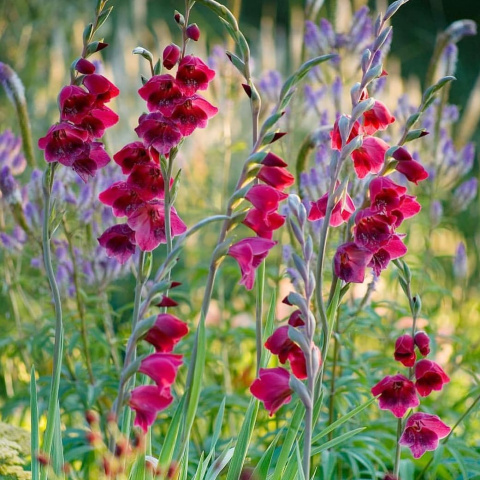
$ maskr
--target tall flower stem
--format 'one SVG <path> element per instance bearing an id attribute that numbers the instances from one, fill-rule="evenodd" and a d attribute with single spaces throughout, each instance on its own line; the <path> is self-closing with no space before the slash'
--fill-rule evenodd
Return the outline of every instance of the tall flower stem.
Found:
<path id="1" fill-rule="evenodd" d="M 397 428 L 397 438 L 395 455 L 394 468 L 394 474 L 395 478 L 398 478 L 400 466 L 401 451 L 401 447 L 399 443 L 399 440 L 402 433 L 403 427 L 403 423 L 401 418 L 398 419 Z"/>
<path id="2" fill-rule="evenodd" d="M 63 352 L 64 334 L 61 299 L 53 268 L 51 255 L 50 234 L 51 196 L 55 170 L 58 164 L 56 163 L 50 163 L 44 173 L 42 186 L 44 203 L 42 240 L 44 264 L 47 276 L 50 286 L 55 309 L 55 336 L 53 366 L 52 379 L 50 393 L 46 428 L 43 446 L 43 451 L 48 457 L 51 451 L 53 442 L 56 411 L 58 402 L 61 369 Z"/>

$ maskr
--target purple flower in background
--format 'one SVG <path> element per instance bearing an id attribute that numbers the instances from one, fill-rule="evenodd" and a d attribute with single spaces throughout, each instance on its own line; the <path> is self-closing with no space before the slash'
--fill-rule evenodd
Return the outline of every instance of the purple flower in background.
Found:
<path id="1" fill-rule="evenodd" d="M 461 241 L 457 246 L 453 263 L 453 270 L 454 274 L 457 279 L 463 279 L 467 277 L 468 271 L 468 264 L 465 244 Z"/>
<path id="2" fill-rule="evenodd" d="M 282 79 L 281 74 L 275 70 L 271 70 L 264 73 L 259 81 L 258 85 L 263 94 L 267 100 L 273 103 L 277 102 L 280 92 L 282 85 Z"/>
<path id="3" fill-rule="evenodd" d="M 478 181 L 475 177 L 465 181 L 460 186 L 456 188 L 453 194 L 452 206 L 453 210 L 458 212 L 466 210 L 469 205 L 477 195 Z"/>
<path id="4" fill-rule="evenodd" d="M 441 203 L 437 200 L 436 200 L 432 202 L 430 209 L 430 215 L 432 226 L 432 227 L 436 227 L 440 224 L 443 213 L 443 208 Z"/>
<path id="5" fill-rule="evenodd" d="M 0 136 L 0 166 L 8 166 L 12 175 L 20 175 L 25 169 L 26 165 L 26 161 L 21 150 L 21 141 L 20 137 L 16 137 L 11 131 L 7 129 Z"/>
<path id="6" fill-rule="evenodd" d="M 314 22 L 307 20 L 305 24 L 305 32 L 304 41 L 307 48 L 315 53 L 320 48 L 321 42 L 321 33 L 319 28 Z"/>

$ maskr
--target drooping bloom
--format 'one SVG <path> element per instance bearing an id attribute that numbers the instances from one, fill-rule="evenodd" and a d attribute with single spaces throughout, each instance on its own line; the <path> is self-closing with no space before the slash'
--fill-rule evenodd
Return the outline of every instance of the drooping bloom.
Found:
<path id="1" fill-rule="evenodd" d="M 243 239 L 230 247 L 227 254 L 236 259 L 241 270 L 242 276 L 240 284 L 245 286 L 249 291 L 253 288 L 256 270 L 260 264 L 267 256 L 270 250 L 277 242 L 263 238 L 255 237 Z"/>
<path id="2" fill-rule="evenodd" d="M 395 168 L 398 172 L 402 173 L 408 180 L 416 184 L 425 179 L 428 178 L 428 173 L 420 163 L 414 160 L 408 151 L 404 147 L 400 147 L 394 152 L 392 156 L 398 162 Z"/>
<path id="3" fill-rule="evenodd" d="M 149 376 L 160 388 L 165 389 L 170 387 L 174 383 L 178 368 L 183 364 L 182 355 L 167 353 L 162 353 L 158 352 L 150 355 L 143 359 L 137 372 L 139 372 Z"/>
<path id="4" fill-rule="evenodd" d="M 414 342 L 420 352 L 423 356 L 427 356 L 430 352 L 430 339 L 429 337 L 426 333 L 422 331 L 417 331 L 414 337 Z"/>
<path id="5" fill-rule="evenodd" d="M 414 458 L 419 458 L 427 451 L 434 451 L 438 446 L 438 441 L 450 434 L 451 428 L 441 421 L 439 417 L 434 415 L 419 412 L 411 415 L 408 419 L 406 423 L 405 429 L 399 441 L 399 444 L 410 448 Z"/>
<path id="6" fill-rule="evenodd" d="M 352 152 L 352 157 L 356 174 L 361 179 L 370 173 L 379 173 L 383 166 L 385 154 L 389 147 L 389 145 L 384 141 L 376 137 L 365 137 L 361 147 Z"/>
<path id="7" fill-rule="evenodd" d="M 209 82 L 215 77 L 215 71 L 211 69 L 200 59 L 191 55 L 187 55 L 180 61 L 176 76 L 176 78 L 182 89 L 185 95 L 190 96 L 194 94 L 198 90 L 206 90 Z"/>
<path id="8" fill-rule="evenodd" d="M 364 281 L 365 274 L 365 270 L 372 258 L 372 253 L 366 248 L 353 242 L 349 242 L 338 247 L 334 257 L 334 269 L 336 276 L 346 282 L 361 283 Z"/>
<path id="9" fill-rule="evenodd" d="M 249 210 L 245 218 L 242 223 L 253 230 L 259 237 L 271 239 L 273 235 L 273 231 L 281 227 L 285 222 L 285 217 L 275 212 L 267 212 L 265 213 L 255 208 Z"/>
<path id="10" fill-rule="evenodd" d="M 246 199 L 251 202 L 253 206 L 262 212 L 266 212 L 268 213 L 277 211 L 280 202 L 289 196 L 287 194 L 267 185 L 258 184 L 251 187 L 245 196 Z"/>
<path id="11" fill-rule="evenodd" d="M 168 154 L 173 147 L 177 146 L 182 138 L 182 135 L 175 123 L 158 112 L 147 114 L 143 114 L 139 119 L 139 126 L 135 128 L 135 131 L 139 137 L 143 140 L 145 148 L 154 147 L 159 153 L 164 155 Z"/>
<path id="12" fill-rule="evenodd" d="M 398 374 L 393 376 L 387 376 L 374 386 L 371 391 L 374 396 L 380 395 L 379 400 L 379 407 L 385 410 L 389 410 L 398 418 L 403 417 L 409 408 L 413 408 L 419 405 L 419 400 L 416 393 L 415 386 L 412 381 L 408 380 L 405 376 Z"/>
<path id="13" fill-rule="evenodd" d="M 395 121 L 395 117 L 394 117 L 383 103 L 377 100 L 375 100 L 374 106 L 363 114 L 363 130 L 367 135 L 371 135 L 375 134 L 379 130 L 385 130 L 389 125 Z"/>
<path id="14" fill-rule="evenodd" d="M 250 386 L 250 390 L 253 396 L 264 402 L 265 407 L 269 412 L 271 417 L 281 406 L 290 402 L 293 391 L 289 385 L 290 375 L 288 371 L 280 366 L 272 369 L 260 369 L 259 376 Z"/>
<path id="15" fill-rule="evenodd" d="M 330 226 L 336 227 L 347 221 L 355 211 L 355 205 L 349 194 L 346 191 L 345 193 L 334 206 L 330 219 Z M 315 202 L 311 202 L 311 208 L 308 217 L 309 220 L 314 221 L 321 219 L 325 217 L 328 201 L 328 192 Z"/>
<path id="16" fill-rule="evenodd" d="M 396 340 L 394 356 L 395 360 L 400 362 L 407 367 L 411 367 L 415 364 L 416 356 L 414 348 L 414 340 L 411 335 L 407 334 L 401 336 Z"/>
<path id="17" fill-rule="evenodd" d="M 133 142 L 126 145 L 119 151 L 113 156 L 113 160 L 121 167 L 123 174 L 128 175 L 132 170 L 135 165 L 139 165 L 146 164 L 150 163 L 152 160 L 148 152 L 144 147 L 142 142 L 136 141 L 138 142 Z"/>
<path id="18" fill-rule="evenodd" d="M 99 244 L 106 249 L 107 256 L 116 258 L 120 264 L 124 264 L 135 252 L 135 233 L 127 224 L 118 224 L 107 229 L 98 239 Z"/>
<path id="19" fill-rule="evenodd" d="M 141 198 L 137 190 L 125 182 L 115 182 L 105 190 L 99 194 L 99 200 L 104 204 L 112 207 L 113 214 L 117 217 L 121 217 L 129 215 L 140 205 L 145 201 Z"/>
<path id="20" fill-rule="evenodd" d="M 82 118 L 86 116 L 93 107 L 95 100 L 95 95 L 89 94 L 81 87 L 73 85 L 70 85 L 63 87 L 59 95 L 60 119 L 63 121 L 69 121 L 75 124 L 81 123 Z"/>
<path id="21" fill-rule="evenodd" d="M 262 181 L 269 185 L 278 190 L 283 190 L 288 187 L 294 184 L 295 178 L 286 168 L 282 167 L 268 166 L 264 165 L 257 174 L 257 178 Z"/>
<path id="22" fill-rule="evenodd" d="M 190 136 L 196 128 L 204 128 L 207 126 L 208 120 L 218 113 L 218 108 L 215 107 L 206 100 L 200 96 L 194 95 L 176 106 L 173 111 L 170 118 L 175 122 L 175 124 L 183 136 Z"/>
<path id="23" fill-rule="evenodd" d="M 162 75 L 156 75 L 151 77 L 146 84 L 141 87 L 138 92 L 142 99 L 147 100 L 147 107 L 150 112 L 159 112 L 168 117 L 172 114 L 174 107 L 184 101 L 184 95 L 179 85 L 174 77 L 169 74 L 164 74 Z"/>
<path id="24" fill-rule="evenodd" d="M 138 386 L 131 391 L 128 403 L 129 405 L 136 413 L 134 425 L 142 428 L 145 433 L 154 422 L 158 412 L 167 408 L 172 403 L 173 399 L 169 389 L 160 388 L 154 385 Z"/>
<path id="25" fill-rule="evenodd" d="M 165 313 L 158 315 L 154 325 L 150 329 L 144 338 L 144 340 L 152 344 L 157 352 L 171 352 L 176 344 L 188 333 L 188 328 L 187 324 L 171 314 Z"/>
<path id="26" fill-rule="evenodd" d="M 419 394 L 424 397 L 428 396 L 433 390 L 437 391 L 441 390 L 444 384 L 449 382 L 450 380 L 448 376 L 438 364 L 432 361 L 426 359 L 422 359 L 415 364 L 415 376 L 416 380 L 415 385 Z"/>

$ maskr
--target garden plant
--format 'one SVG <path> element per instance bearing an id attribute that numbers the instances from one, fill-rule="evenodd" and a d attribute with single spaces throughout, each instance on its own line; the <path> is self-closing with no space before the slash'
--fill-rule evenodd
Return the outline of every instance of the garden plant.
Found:
<path id="1" fill-rule="evenodd" d="M 17 64 L 0 63 L 5 113 L 0 116 L 0 252 L 2 268 L 0 358 L 0 479 L 179 479 L 183 480 L 480 479 L 479 384 L 480 305 L 478 301 L 475 213 L 478 168 L 473 140 L 478 111 L 449 103 L 458 74 L 458 43 L 476 34 L 476 22 L 461 18 L 439 32 L 424 79 L 402 80 L 399 69 L 402 59 L 388 57 L 395 38 L 392 18 L 421 0 L 380 2 L 377 11 L 364 2 L 308 0 L 296 9 L 288 44 L 290 61 L 283 62 L 281 43 L 265 21 L 256 42 L 238 20 L 242 1 L 186 0 L 172 8 L 160 0 L 163 18 L 139 29 L 135 40 L 125 27 L 114 0 L 88 1 L 66 30 L 45 19 L 54 40 L 51 52 L 38 59 L 25 48 L 26 62 L 52 61 L 47 87 L 38 85 L 35 96 L 24 88 Z M 5 44 L 14 52 L 36 32 L 22 30 L 18 46 L 5 34 Z M 137 3 L 138 25 L 145 1 Z"/>

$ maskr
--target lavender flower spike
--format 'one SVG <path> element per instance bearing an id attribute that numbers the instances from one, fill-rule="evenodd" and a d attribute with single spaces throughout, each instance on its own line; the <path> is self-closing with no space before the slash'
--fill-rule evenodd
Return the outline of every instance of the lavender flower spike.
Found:
<path id="1" fill-rule="evenodd" d="M 453 208 L 456 212 L 466 210 L 466 209 L 476 196 L 478 188 L 478 181 L 476 178 L 472 178 L 462 183 L 454 192 Z"/>
<path id="2" fill-rule="evenodd" d="M 463 279 L 467 277 L 468 271 L 468 267 L 466 249 L 464 242 L 460 242 L 457 247 L 455 255 L 453 264 L 453 268 L 454 274 L 457 279 Z"/>

